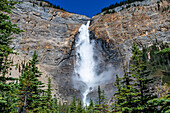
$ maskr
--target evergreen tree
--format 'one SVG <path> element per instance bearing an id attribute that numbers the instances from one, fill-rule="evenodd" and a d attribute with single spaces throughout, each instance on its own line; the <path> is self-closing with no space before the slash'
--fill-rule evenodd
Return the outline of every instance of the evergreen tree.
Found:
<path id="1" fill-rule="evenodd" d="M 156 97 L 155 96 L 152 89 L 151 90 L 149 86 L 153 81 L 152 79 L 148 79 L 150 72 L 147 68 L 145 60 L 147 59 L 146 52 L 147 54 L 146 50 L 144 50 L 140 51 L 136 44 L 134 42 L 132 49 L 133 56 L 132 57 L 131 64 L 130 73 L 125 72 L 124 76 L 120 79 L 117 75 L 117 79 L 115 85 L 116 86 L 118 90 L 115 94 L 116 102 L 115 107 L 115 111 L 121 111 L 125 113 L 136 112 L 149 112 L 153 111 L 148 107 L 147 101 L 152 99 Z"/>
<path id="2" fill-rule="evenodd" d="M 61 113 L 62 109 L 61 106 L 62 108 L 61 101 L 59 101 L 59 103 L 57 113 Z"/>
<path id="3" fill-rule="evenodd" d="M 0 5 L 0 112 L 5 113 L 7 113 L 13 111 L 16 106 L 16 101 L 17 99 L 15 93 L 16 95 L 16 90 L 15 88 L 17 87 L 15 83 L 12 83 L 10 82 L 17 79 L 12 77 L 7 77 L 8 73 L 9 75 L 9 70 L 10 70 L 13 63 L 9 58 L 8 56 L 12 54 L 16 54 L 13 50 L 13 48 L 10 48 L 10 45 L 12 41 L 13 37 L 10 36 L 13 34 L 18 34 L 22 31 L 19 29 L 18 29 L 16 25 L 11 23 L 11 21 L 10 17 L 6 14 L 11 13 L 11 11 L 14 7 L 14 5 L 18 2 L 15 2 L 11 0 L 1 0 Z"/>
<path id="4" fill-rule="evenodd" d="M 57 110 L 57 103 L 56 96 L 53 100 L 52 97 L 52 88 L 51 90 L 52 86 L 51 83 L 51 79 L 49 76 L 48 81 L 47 87 L 48 87 L 46 91 L 45 89 L 42 93 L 42 96 L 40 97 L 41 101 L 40 102 L 40 106 L 37 110 L 39 111 L 37 112 L 47 112 L 48 113 L 53 112 Z"/>
<path id="5" fill-rule="evenodd" d="M 72 113 L 76 112 L 77 107 L 76 104 L 76 99 L 77 98 L 73 97 L 73 100 L 70 106 L 70 112 Z"/>
<path id="6" fill-rule="evenodd" d="M 143 56 L 142 50 L 141 52 L 135 43 L 134 43 L 132 47 L 132 51 L 133 55 L 132 58 L 131 73 L 134 77 L 136 81 L 135 86 L 139 90 L 139 94 L 138 98 L 140 101 L 138 103 L 138 107 L 137 105 L 138 111 L 143 112 L 148 112 L 148 108 L 146 103 L 147 103 L 148 100 L 155 98 L 155 95 L 153 95 L 154 93 L 153 89 L 150 89 L 149 85 L 152 83 L 153 83 L 153 79 L 149 79 L 148 77 L 150 74 L 150 72 L 147 67 L 142 56 Z"/>
<path id="7" fill-rule="evenodd" d="M 149 106 L 150 110 L 151 111 L 155 113 L 169 113 L 170 111 L 170 105 L 169 107 L 170 103 L 170 94 L 166 96 L 161 98 L 157 98 L 150 100 L 147 102 Z"/>
<path id="8" fill-rule="evenodd" d="M 158 69 L 164 70 L 169 67 L 170 61 L 170 52 L 169 54 L 168 49 L 169 47 L 167 43 L 159 42 L 156 40 L 156 41 L 153 45 L 149 47 L 148 52 L 149 54 L 150 52 L 150 59 L 148 59 L 148 63 L 147 61 L 149 69 L 153 72 L 152 73 L 156 72 Z M 159 50 L 160 51 L 164 52 L 163 53 L 163 54 L 160 52 L 159 54 Z"/>
<path id="9" fill-rule="evenodd" d="M 101 105 L 102 101 L 102 92 L 100 88 L 100 86 L 98 86 L 98 94 L 97 101 L 98 105 Z"/>
<path id="10" fill-rule="evenodd" d="M 21 109 L 18 109 L 22 112 L 32 111 L 36 112 L 39 108 L 41 103 L 41 97 L 40 95 L 42 94 L 43 90 L 40 88 L 44 87 L 42 82 L 38 80 L 38 76 L 39 78 L 41 75 L 41 73 L 36 66 L 38 63 L 36 51 L 35 51 L 33 55 L 33 59 L 28 62 L 23 70 L 22 76 L 20 76 L 19 81 L 20 81 L 19 84 L 20 87 L 19 88 L 20 91 L 19 96 L 20 100 L 19 103 L 20 107 L 19 108 Z"/>
<path id="11" fill-rule="evenodd" d="M 123 100 L 119 97 L 121 94 L 121 86 L 120 81 L 121 83 L 121 77 L 120 79 L 118 75 L 116 75 L 116 80 L 114 85 L 116 86 L 117 90 L 114 95 L 115 99 L 116 99 L 114 109 L 115 112 L 121 110 L 120 104 L 122 101 Z"/>
<path id="12" fill-rule="evenodd" d="M 82 113 L 83 112 L 83 108 L 81 100 L 79 98 L 77 108 L 76 112 L 78 113 Z"/>
<path id="13" fill-rule="evenodd" d="M 94 104 L 92 99 L 90 99 L 90 103 L 87 109 L 88 113 L 93 113 L 94 111 Z"/>
<path id="14" fill-rule="evenodd" d="M 104 89 L 102 92 L 100 86 L 98 86 L 98 95 L 97 99 L 94 110 L 95 113 L 102 112 L 104 113 L 107 112 L 108 106 L 108 104 L 107 106 L 105 99 L 106 101 L 106 97 L 104 91 Z"/>
<path id="15" fill-rule="evenodd" d="M 48 81 L 48 83 L 47 87 L 48 85 L 47 94 L 47 100 L 46 98 L 47 109 L 50 109 L 48 110 L 52 112 L 53 108 L 52 107 L 52 91 L 51 87 L 52 89 L 51 82 L 51 78 L 49 76 Z"/>
<path id="16" fill-rule="evenodd" d="M 126 72 L 125 73 L 123 77 L 123 78 L 120 79 L 117 74 L 117 79 L 115 83 L 115 85 L 118 89 L 118 90 L 114 95 L 116 99 L 115 106 L 115 111 L 122 111 L 124 113 L 135 112 L 135 108 L 137 105 L 137 103 L 141 100 L 139 100 L 136 98 L 139 94 L 137 89 L 134 86 L 134 84 L 135 80 L 134 82 L 133 77 Z"/>

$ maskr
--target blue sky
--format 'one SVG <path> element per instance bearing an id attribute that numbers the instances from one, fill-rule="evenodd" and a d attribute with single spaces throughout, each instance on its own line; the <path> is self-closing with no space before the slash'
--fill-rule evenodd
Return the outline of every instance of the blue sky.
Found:
<path id="1" fill-rule="evenodd" d="M 93 17 L 92 16 L 97 14 L 97 13 L 101 12 L 101 9 L 114 3 L 119 2 L 121 1 L 119 0 L 46 0 L 54 4 L 59 5 L 59 6 L 64 8 L 67 11 L 79 14 L 85 15 L 89 17 Z"/>

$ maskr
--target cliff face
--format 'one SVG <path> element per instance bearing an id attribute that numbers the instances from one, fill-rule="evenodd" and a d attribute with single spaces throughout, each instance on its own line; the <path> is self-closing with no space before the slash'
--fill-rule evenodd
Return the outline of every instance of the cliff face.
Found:
<path id="1" fill-rule="evenodd" d="M 37 51 L 39 62 L 40 60 L 39 68 L 43 73 L 42 77 L 39 79 L 46 83 L 47 83 L 47 78 L 50 77 L 52 78 L 53 89 L 53 94 L 57 94 L 60 99 L 64 98 L 70 101 L 74 94 L 80 98 L 81 95 L 79 90 L 74 90 L 72 82 L 72 77 L 74 69 L 75 53 L 75 49 L 74 47 L 75 41 L 78 37 L 78 30 L 81 25 L 87 22 L 90 18 L 81 15 L 70 13 L 57 9 L 47 7 L 33 6 L 33 4 L 29 2 L 24 2 L 15 6 L 17 8 L 13 10 L 13 14 L 11 16 L 12 22 L 18 24 L 19 27 L 26 31 L 19 35 L 15 35 L 16 38 L 11 46 L 16 48 L 14 49 L 21 55 L 17 56 L 12 56 L 15 64 L 20 63 L 25 59 L 27 61 L 30 59 L 35 49 Z M 122 74 L 121 64 L 123 61 L 121 55 L 125 56 L 125 62 L 128 58 L 130 53 L 130 49 L 133 41 L 139 42 L 140 41 L 144 44 L 148 46 L 155 40 L 155 36 L 159 40 L 170 42 L 169 27 L 170 26 L 169 19 L 169 5 L 168 1 L 164 1 L 159 4 L 159 10 L 158 7 L 158 3 L 147 4 L 143 6 L 131 7 L 123 10 L 117 13 L 109 14 L 100 14 L 92 18 L 90 29 L 90 38 L 95 40 L 95 59 L 100 55 L 102 60 L 100 60 L 100 65 L 96 68 L 100 68 L 97 73 L 102 73 L 102 70 L 104 70 L 111 65 L 114 69 L 113 75 L 118 74 Z M 102 89 L 105 89 L 107 94 L 112 94 L 114 89 L 113 82 L 112 78 L 107 84 L 102 84 Z M 96 92 L 91 92 L 88 96 L 95 98 Z M 14 68 L 12 71 L 12 76 L 19 73 Z"/>
<path id="2" fill-rule="evenodd" d="M 15 50 L 21 55 L 17 56 L 12 56 L 15 62 L 15 64 L 20 63 L 25 59 L 27 62 L 32 56 L 35 49 L 38 55 L 38 58 L 40 62 L 39 67 L 43 74 L 40 79 L 46 83 L 48 77 L 52 77 L 54 91 L 53 92 L 58 94 L 59 91 L 61 95 L 58 95 L 59 98 L 68 97 L 74 95 L 76 91 L 72 88 L 71 77 L 74 65 L 73 64 L 73 57 L 72 53 L 74 42 L 74 38 L 79 28 L 82 24 L 87 22 L 90 18 L 86 17 L 86 16 L 70 13 L 57 9 L 46 7 L 33 6 L 33 4 L 29 2 L 23 2 L 23 3 L 16 5 L 16 9 L 14 9 L 11 16 L 12 22 L 17 24 L 21 29 L 25 31 L 19 35 L 15 35 L 16 39 L 13 40 L 11 47 L 15 47 Z M 13 72 L 14 76 L 18 71 Z"/>
<path id="3" fill-rule="evenodd" d="M 123 74 L 122 69 L 122 64 L 128 65 L 128 62 L 131 56 L 131 50 L 132 44 L 133 42 L 137 42 L 140 46 L 150 46 L 156 39 L 160 41 L 166 42 L 170 43 L 170 31 L 169 29 L 170 23 L 169 19 L 170 15 L 169 16 L 170 8 L 169 10 L 170 3 L 167 1 L 163 1 L 159 3 L 155 1 L 151 2 L 147 2 L 146 1 L 137 4 L 144 4 L 141 6 L 135 6 L 137 7 L 131 6 L 130 8 L 126 8 L 120 11 L 115 13 L 107 14 L 102 13 L 98 15 L 93 17 L 92 20 L 91 25 L 89 29 L 91 34 L 90 38 L 96 40 L 96 48 L 98 48 L 102 47 L 100 52 L 96 52 L 97 53 L 96 57 L 100 53 L 102 53 L 103 58 L 102 58 L 105 62 L 100 64 L 107 68 L 108 63 L 112 63 L 112 67 L 115 67 L 112 69 L 113 77 L 111 82 L 107 81 L 107 83 L 101 85 L 105 92 L 108 97 L 112 97 L 109 95 L 113 93 L 115 89 L 113 84 L 115 75 L 117 74 L 120 76 L 124 75 Z M 93 91 L 88 95 L 92 98 L 95 99 L 94 95 L 97 95 L 97 91 Z M 103 69 L 103 66 L 99 66 L 100 69 Z M 119 8 L 117 8 L 113 10 L 117 10 Z M 124 7 L 126 6 L 121 6 Z"/>
<path id="4" fill-rule="evenodd" d="M 133 41 L 140 42 L 145 45 L 150 46 L 148 45 L 152 44 L 155 39 L 156 38 L 165 42 L 169 42 L 170 40 L 170 33 L 169 28 L 170 24 L 169 19 L 169 11 L 170 11 L 169 7 L 170 3 L 167 1 L 163 1 L 159 3 L 155 2 L 153 2 L 149 3 L 144 1 L 143 6 L 135 6 L 137 7 L 132 6 L 121 11 L 116 13 L 110 14 L 106 14 L 104 15 L 103 13 L 93 17 L 92 20 L 92 24 L 90 28 L 91 33 L 93 34 L 93 38 L 97 39 L 101 39 L 105 40 L 109 43 L 111 48 L 120 48 L 122 52 L 126 55 L 130 48 Z"/>

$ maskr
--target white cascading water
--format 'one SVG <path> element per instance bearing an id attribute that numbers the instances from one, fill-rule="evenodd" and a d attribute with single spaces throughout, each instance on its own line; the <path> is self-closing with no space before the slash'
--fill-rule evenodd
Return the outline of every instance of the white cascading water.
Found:
<path id="1" fill-rule="evenodd" d="M 95 62 L 93 56 L 93 43 L 90 42 L 89 36 L 89 32 L 88 28 L 89 28 L 90 21 L 89 20 L 85 26 L 84 24 L 80 27 L 79 32 L 80 32 L 78 42 L 76 44 L 76 50 L 77 48 L 76 52 L 77 56 L 76 61 L 75 73 L 76 73 L 79 80 L 86 84 L 85 92 L 84 90 L 83 93 L 83 101 L 84 105 L 88 105 L 88 101 L 87 103 L 86 98 L 88 94 L 89 93 L 91 88 L 93 88 L 93 87 L 95 83 L 95 75 L 96 75 L 95 71 L 94 67 L 95 69 Z"/>

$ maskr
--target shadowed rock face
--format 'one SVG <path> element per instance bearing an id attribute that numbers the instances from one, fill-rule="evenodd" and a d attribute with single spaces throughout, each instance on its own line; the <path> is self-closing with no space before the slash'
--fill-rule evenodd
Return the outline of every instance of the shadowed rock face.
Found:
<path id="1" fill-rule="evenodd" d="M 12 40 L 14 41 L 11 47 L 15 47 L 16 51 L 21 55 L 13 57 L 17 57 L 16 63 L 20 63 L 19 59 L 20 60 L 26 59 L 30 59 L 33 54 L 34 50 L 36 50 L 38 54 L 38 58 L 40 62 L 39 68 L 43 73 L 42 77 L 39 79 L 46 83 L 47 83 L 48 76 L 52 78 L 53 89 L 53 94 L 57 94 L 60 99 L 63 98 L 70 102 L 74 94 L 77 98 L 81 98 L 80 91 L 73 88 L 72 82 L 72 77 L 74 69 L 75 59 L 75 50 L 74 46 L 75 42 L 78 38 L 78 30 L 81 25 L 87 22 L 90 18 L 81 15 L 70 13 L 57 9 L 50 8 L 46 7 L 40 7 L 36 5 L 33 8 L 33 4 L 29 2 L 25 2 L 20 4 L 16 5 L 16 9 L 13 10 L 13 14 L 11 14 L 12 22 L 18 24 L 19 27 L 26 31 L 19 35 L 15 35 L 16 39 Z M 114 69 L 113 76 L 107 83 L 101 85 L 101 89 L 104 89 L 107 95 L 111 97 L 115 89 L 113 85 L 113 81 L 115 80 L 115 74 L 123 75 L 121 66 L 122 62 L 127 62 L 131 47 L 133 41 L 139 42 L 140 41 L 144 44 L 148 46 L 154 41 L 156 36 L 158 40 L 162 40 L 166 42 L 170 41 L 169 30 L 169 10 L 162 12 L 163 8 L 169 6 L 169 2 L 164 1 L 160 3 L 160 8 L 159 12 L 157 3 L 151 4 L 146 6 L 142 6 L 132 7 L 125 9 L 118 13 L 109 14 L 103 15 L 101 14 L 93 17 L 89 30 L 90 30 L 90 38 L 95 40 L 95 51 L 94 58 L 100 62 L 96 69 L 98 74 L 102 73 L 106 68 L 110 66 Z M 87 96 L 90 98 L 96 99 L 96 94 L 97 88 L 94 88 L 92 92 Z M 12 75 L 16 75 L 16 72 L 13 72 Z M 122 56 L 126 57 L 122 60 Z M 99 60 L 98 56 L 101 56 Z"/>

